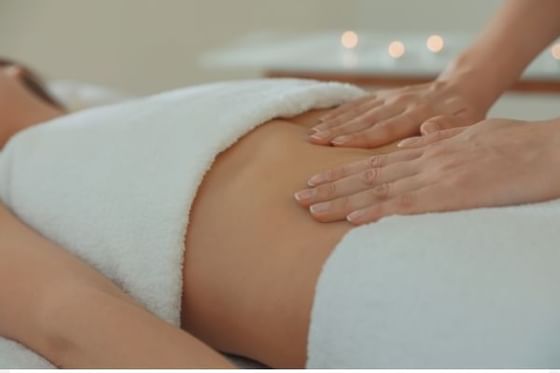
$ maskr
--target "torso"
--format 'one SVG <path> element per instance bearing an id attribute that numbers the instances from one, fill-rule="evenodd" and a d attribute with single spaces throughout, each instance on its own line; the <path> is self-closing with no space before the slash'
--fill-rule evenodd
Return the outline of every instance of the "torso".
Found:
<path id="1" fill-rule="evenodd" d="M 303 367 L 305 363 L 308 327 L 316 283 L 324 262 L 342 237 L 352 227 L 346 222 L 324 224 L 315 222 L 306 210 L 297 205 L 292 196 L 294 192 L 303 188 L 308 177 L 321 170 L 363 158 L 380 150 L 337 148 L 312 145 L 306 139 L 308 128 L 315 122 L 320 112 L 310 112 L 289 120 L 274 120 L 260 126 L 218 157 L 200 187 L 191 211 L 186 243 L 184 274 L 183 327 L 216 349 L 249 357 L 275 367 Z"/>

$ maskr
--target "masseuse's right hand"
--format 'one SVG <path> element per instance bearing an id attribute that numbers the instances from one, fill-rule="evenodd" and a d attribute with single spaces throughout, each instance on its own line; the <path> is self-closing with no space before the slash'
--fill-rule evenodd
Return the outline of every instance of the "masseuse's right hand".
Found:
<path id="1" fill-rule="evenodd" d="M 342 105 L 320 119 L 320 123 L 313 127 L 309 139 L 314 144 L 348 147 L 372 148 L 394 142 L 407 137 L 425 134 L 452 127 L 460 127 L 473 124 L 483 119 L 486 115 L 488 108 L 476 103 L 477 97 L 469 92 L 464 85 L 454 83 L 444 80 L 437 80 L 429 83 L 401 88 L 378 91 L 354 101 Z"/>

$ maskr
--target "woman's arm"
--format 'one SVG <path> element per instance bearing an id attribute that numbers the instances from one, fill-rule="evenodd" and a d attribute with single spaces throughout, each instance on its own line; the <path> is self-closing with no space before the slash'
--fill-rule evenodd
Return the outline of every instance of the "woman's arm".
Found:
<path id="1" fill-rule="evenodd" d="M 42 355 L 58 366 L 68 368 L 228 368 L 232 367 L 223 357 L 190 335 L 160 320 L 143 308 L 106 278 L 59 247 L 45 239 L 19 221 L 0 202 L 0 335 L 20 342 Z"/>
<path id="2" fill-rule="evenodd" d="M 403 215 L 515 205 L 540 202 L 560 198 L 560 119 L 532 123 L 503 119 L 491 119 L 466 128 L 449 129 L 425 136 L 409 139 L 402 143 L 405 150 L 377 156 L 316 175 L 315 180 L 318 186 L 300 195 L 313 197 L 297 200 L 304 206 L 309 206 L 312 214 L 317 220 L 324 222 L 346 219 L 354 224 L 362 224 L 375 221 L 388 215 Z"/>
<path id="3" fill-rule="evenodd" d="M 342 106 L 325 116 L 310 135 L 310 141 L 319 144 L 331 144 L 336 146 L 375 147 L 417 134 L 419 130 L 424 134 L 442 129 L 473 124 L 483 119 L 492 105 L 519 77 L 528 64 L 560 33 L 560 0 L 508 0 L 471 47 L 466 50 L 433 82 L 415 86 L 379 91 L 369 96 Z"/>
<path id="4" fill-rule="evenodd" d="M 560 34 L 560 1 L 554 0 L 507 0 L 504 5 L 477 39 L 474 44 L 461 54 L 438 79 L 451 81 L 461 85 L 473 93 L 472 98 L 478 100 L 480 105 L 488 108 L 510 87 L 517 81 L 524 70 L 542 50 Z"/>

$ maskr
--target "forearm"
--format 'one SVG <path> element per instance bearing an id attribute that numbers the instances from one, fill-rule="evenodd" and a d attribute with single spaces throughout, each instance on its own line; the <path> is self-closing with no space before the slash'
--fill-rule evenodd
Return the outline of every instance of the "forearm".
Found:
<path id="1" fill-rule="evenodd" d="M 208 366 L 227 367 L 227 363 L 221 356 L 186 333 L 167 324 L 146 311 L 105 277 L 56 245 L 50 242 L 20 222 L 0 202 L 0 335 L 16 340 L 44 356 L 58 366 L 67 367 L 179 367 L 183 368 Z"/>
<path id="2" fill-rule="evenodd" d="M 51 298 L 48 306 L 44 307 L 45 320 L 42 322 L 49 325 L 47 332 L 50 337 L 49 345 L 58 364 L 65 368 L 110 368 L 114 369 L 147 368 L 168 369 L 175 368 L 229 368 L 233 367 L 222 356 L 189 334 L 159 319 L 138 305 L 121 298 L 96 289 L 69 289 L 66 294 L 59 291 Z"/>
<path id="3" fill-rule="evenodd" d="M 470 91 L 479 104 L 488 108 L 513 84 L 517 81 L 524 70 L 541 51 L 560 34 L 560 1 L 554 0 L 508 0 L 474 43 L 456 59 L 439 78 L 457 82 Z"/>

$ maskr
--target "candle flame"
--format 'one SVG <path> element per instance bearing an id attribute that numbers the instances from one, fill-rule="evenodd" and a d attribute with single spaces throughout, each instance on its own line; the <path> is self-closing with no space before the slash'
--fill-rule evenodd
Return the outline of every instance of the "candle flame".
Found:
<path id="1" fill-rule="evenodd" d="M 427 49 L 434 53 L 438 53 L 442 51 L 445 45 L 444 40 L 440 35 L 433 35 L 429 36 L 426 42 Z"/>
<path id="2" fill-rule="evenodd" d="M 341 36 L 340 40 L 343 47 L 348 49 L 352 49 L 356 48 L 359 42 L 359 38 L 356 32 L 352 31 L 345 31 Z"/>
<path id="3" fill-rule="evenodd" d="M 401 58 L 405 53 L 406 49 L 405 50 L 405 45 L 400 41 L 393 41 L 389 44 L 388 49 L 389 56 L 395 59 Z"/>
<path id="4" fill-rule="evenodd" d="M 560 60 L 560 43 L 555 43 L 551 48 L 551 54 L 554 59 L 559 60 Z"/>

